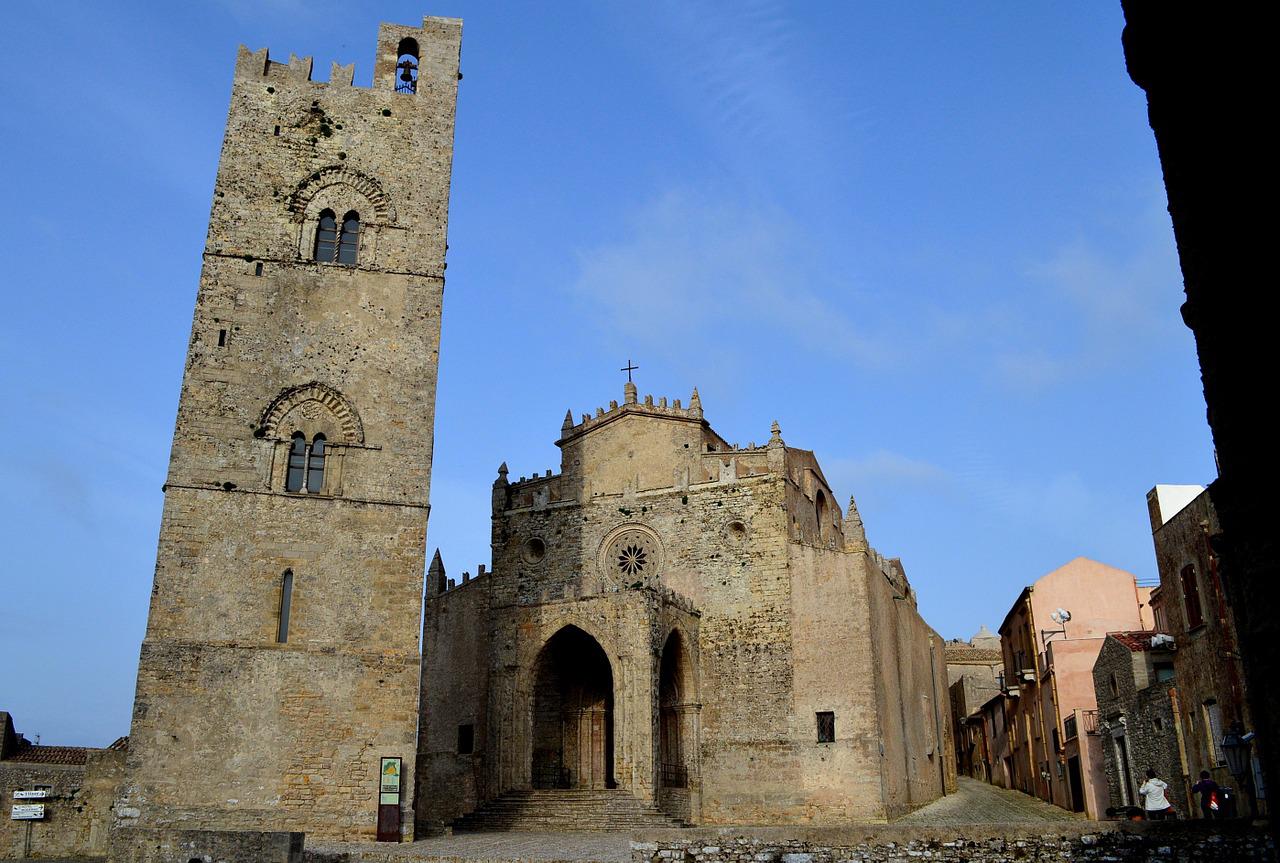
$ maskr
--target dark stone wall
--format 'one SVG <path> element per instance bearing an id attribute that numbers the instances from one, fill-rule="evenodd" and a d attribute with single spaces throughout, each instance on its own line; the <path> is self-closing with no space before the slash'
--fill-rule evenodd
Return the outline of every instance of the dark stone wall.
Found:
<path id="1" fill-rule="evenodd" d="M 1275 845 L 1264 830 L 1239 824 L 1180 822 L 1085 824 L 1047 831 L 1010 829 L 1010 825 L 946 828 L 893 827 L 810 830 L 756 829 L 751 832 L 724 830 L 655 831 L 632 842 L 631 863 L 834 863 L 845 861 L 876 863 L 928 860 L 937 863 L 980 861 L 987 863 L 1060 863 L 1064 860 L 1115 863 L 1161 860 L 1267 863 L 1276 860 Z M 308 855 L 308 863 L 337 863 L 336 858 Z"/>
<path id="2" fill-rule="evenodd" d="M 117 829 L 111 834 L 109 863 L 188 863 L 192 860 L 213 861 L 220 863 L 301 863 L 303 857 L 304 833 L 237 831 L 175 830 L 131 827 Z"/>
<path id="3" fill-rule="evenodd" d="M 1221 558 L 1221 576 L 1237 620 L 1251 703 L 1263 740 L 1275 740 L 1280 712 L 1280 687 L 1276 687 L 1280 617 L 1273 612 L 1280 603 L 1280 571 L 1273 509 L 1266 498 L 1280 471 L 1274 456 L 1275 432 L 1266 415 L 1272 401 L 1265 368 L 1273 367 L 1267 347 L 1274 337 L 1277 302 L 1268 277 L 1274 247 L 1271 220 L 1257 217 L 1257 205 L 1268 201 L 1275 159 L 1271 136 L 1262 132 L 1272 75 L 1262 64 L 1272 62 L 1274 29 L 1261 6 L 1206 6 L 1165 0 L 1121 0 L 1126 22 L 1122 39 L 1129 75 L 1147 93 L 1149 118 L 1159 151 L 1187 297 L 1181 315 L 1195 336 L 1220 476 L 1209 488 L 1223 531 L 1212 540 Z M 1272 788 L 1280 780 L 1279 747 L 1272 745 L 1262 748 L 1263 768 Z"/>

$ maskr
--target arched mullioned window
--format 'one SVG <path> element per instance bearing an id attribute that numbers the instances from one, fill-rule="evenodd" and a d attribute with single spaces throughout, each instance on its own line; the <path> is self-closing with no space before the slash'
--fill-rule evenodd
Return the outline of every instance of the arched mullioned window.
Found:
<path id="1" fill-rule="evenodd" d="M 419 47 L 417 41 L 411 38 L 403 38 L 399 44 L 397 50 L 397 74 L 395 88 L 397 93 L 415 93 L 418 75 L 419 57 Z"/>
<path id="2" fill-rule="evenodd" d="M 288 639 L 289 622 L 291 612 L 292 592 L 294 576 L 291 569 L 285 569 L 281 579 L 281 589 L 278 616 L 277 643 L 286 643 Z"/>
<path id="3" fill-rule="evenodd" d="M 333 211 L 327 209 L 321 212 L 317 229 L 314 251 L 314 259 L 318 261 L 331 262 L 335 259 L 338 238 L 336 217 Z"/>
<path id="4" fill-rule="evenodd" d="M 288 462 L 288 466 L 286 482 L 286 490 L 293 492 L 301 491 L 304 485 L 307 464 L 306 441 L 302 432 L 297 432 L 292 436 Z"/>
<path id="5" fill-rule="evenodd" d="M 321 212 L 317 226 L 314 248 L 314 260 L 327 263 L 336 263 L 353 266 L 357 263 L 358 257 L 360 226 L 359 214 L 355 210 L 345 213 L 339 226 L 334 211 L 327 209 Z"/>
<path id="6" fill-rule="evenodd" d="M 318 433 L 314 438 L 311 445 L 308 459 L 306 489 L 310 493 L 319 493 L 323 487 L 326 437 Z"/>
<path id="7" fill-rule="evenodd" d="M 295 432 L 291 439 L 286 478 L 286 491 L 295 492 L 320 493 L 323 489 L 326 452 L 326 437 L 322 434 L 317 434 L 309 445 L 302 432 Z"/>
<path id="8" fill-rule="evenodd" d="M 339 239 L 337 255 L 337 262 L 346 265 L 353 265 L 357 264 L 360 226 L 359 215 L 354 211 L 350 211 L 343 218 Z"/>

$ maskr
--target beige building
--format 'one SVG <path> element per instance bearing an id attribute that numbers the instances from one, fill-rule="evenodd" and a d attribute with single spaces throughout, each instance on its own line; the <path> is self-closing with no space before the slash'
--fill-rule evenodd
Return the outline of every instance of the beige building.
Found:
<path id="1" fill-rule="evenodd" d="M 623 400 L 579 419 L 567 415 L 560 431 L 561 471 L 511 480 L 504 463 L 493 488 L 492 570 L 455 584 L 436 559 L 429 574 L 423 638 L 422 717 L 418 756 L 417 817 L 422 832 L 462 818 L 461 827 L 573 826 L 585 822 L 571 807 L 584 799 L 618 823 L 827 824 L 884 820 L 936 798 L 954 782 L 942 640 L 922 621 L 901 564 L 871 550 L 855 507 L 843 515 L 813 453 L 785 445 L 776 422 L 764 446 L 730 444 L 708 424 L 696 389 L 687 405 L 644 397 L 628 382 Z"/>
<path id="2" fill-rule="evenodd" d="M 1108 632 L 1150 629 L 1149 588 L 1139 587 L 1133 574 L 1080 556 L 1024 588 L 1000 627 L 1004 664 L 1004 697 L 998 713 L 988 709 L 999 742 L 988 749 L 1001 763 L 993 771 L 998 783 L 1027 792 L 1064 808 L 1101 819 L 1109 803 L 1102 748 L 1098 733 L 1093 668 Z"/>
<path id="3" fill-rule="evenodd" d="M 427 17 L 421 27 L 381 25 L 372 88 L 353 87 L 353 67 L 334 64 L 326 84 L 312 80 L 312 59 L 292 57 L 286 64 L 241 47 L 235 72 L 172 447 L 149 618 L 141 653 L 127 767 L 115 812 L 121 827 L 301 831 L 320 837 L 412 836 L 411 791 L 417 728 L 420 622 L 447 218 L 461 22 Z M 400 758 L 405 793 L 378 795 L 385 758 Z"/>

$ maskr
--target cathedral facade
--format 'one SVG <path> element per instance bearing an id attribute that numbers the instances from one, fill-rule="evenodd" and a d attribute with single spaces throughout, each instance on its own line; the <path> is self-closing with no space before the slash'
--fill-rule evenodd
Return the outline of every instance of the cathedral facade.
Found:
<path id="1" fill-rule="evenodd" d="M 889 819 L 939 796 L 953 786 L 942 642 L 917 613 L 913 592 L 898 561 L 883 558 L 869 546 L 855 504 L 842 513 L 813 453 L 784 444 L 777 423 L 763 446 L 731 445 L 708 424 L 696 389 L 688 404 L 644 397 L 628 382 L 623 399 L 578 420 L 567 414 L 560 432 L 561 472 L 511 481 L 504 463 L 493 487 L 492 570 L 459 582 L 447 578 L 438 555 L 428 574 L 424 624 L 416 818 L 421 833 L 460 819 L 474 826 L 526 826 L 511 802 L 536 789 L 540 811 L 553 805 L 555 791 L 592 789 L 630 798 L 676 822 L 691 824 L 842 824 Z"/>

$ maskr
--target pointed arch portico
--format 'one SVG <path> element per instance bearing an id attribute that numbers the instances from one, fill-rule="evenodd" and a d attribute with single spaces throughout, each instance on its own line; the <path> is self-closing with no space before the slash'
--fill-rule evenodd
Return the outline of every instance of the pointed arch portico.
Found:
<path id="1" fill-rule="evenodd" d="M 609 658 L 598 641 L 578 626 L 568 624 L 557 631 L 543 646 L 534 665 L 531 719 L 531 784 L 536 788 L 612 788 L 617 784 L 614 775 L 614 674 Z"/>

